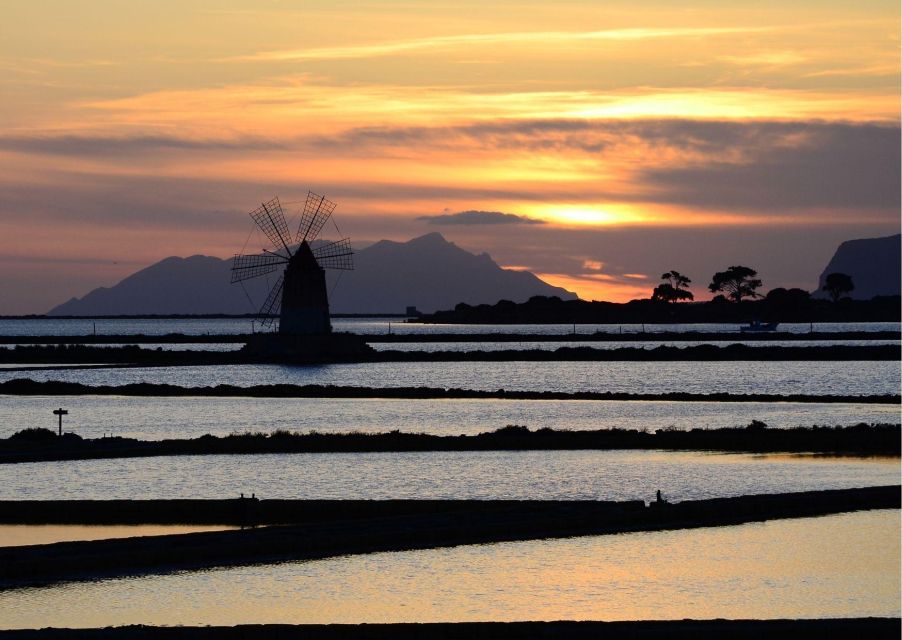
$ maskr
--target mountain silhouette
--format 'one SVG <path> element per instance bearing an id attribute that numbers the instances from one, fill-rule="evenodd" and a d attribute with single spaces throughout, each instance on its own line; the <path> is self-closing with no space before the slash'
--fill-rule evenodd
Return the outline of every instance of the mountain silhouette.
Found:
<path id="1" fill-rule="evenodd" d="M 821 290 L 828 274 L 835 273 L 843 273 L 851 276 L 855 288 L 849 295 L 854 299 L 868 300 L 875 296 L 885 296 L 900 295 L 901 286 L 900 267 L 902 263 L 902 254 L 900 250 L 901 234 L 886 237 L 850 240 L 841 243 L 819 278 L 818 290 L 813 294 L 819 297 L 826 297 L 826 293 Z"/>
<path id="2" fill-rule="evenodd" d="M 530 272 L 501 269 L 488 254 L 475 255 L 449 242 L 440 233 L 431 233 L 406 242 L 380 241 L 355 253 L 355 271 L 328 271 L 330 304 L 332 313 L 403 313 L 408 305 L 425 312 L 451 308 L 459 302 L 471 304 L 494 303 L 501 299 L 521 302 L 537 295 L 576 299 L 575 294 L 544 282 Z M 112 287 L 95 289 L 81 298 L 74 298 L 51 309 L 47 315 L 94 315 L 239 314 L 256 312 L 275 280 L 274 275 L 245 282 L 243 286 L 230 284 L 231 259 L 197 255 L 186 258 L 169 257 L 127 277 Z"/>

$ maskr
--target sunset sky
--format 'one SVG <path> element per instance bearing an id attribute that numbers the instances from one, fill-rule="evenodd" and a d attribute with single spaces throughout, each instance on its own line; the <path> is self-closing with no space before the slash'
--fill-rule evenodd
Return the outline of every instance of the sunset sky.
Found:
<path id="1" fill-rule="evenodd" d="M 251 227 L 247 212 L 274 195 L 296 202 L 310 189 L 335 200 L 338 225 L 359 247 L 383 238 L 405 240 L 434 230 L 473 253 L 487 251 L 503 266 L 524 268 L 587 299 L 625 300 L 648 296 L 663 271 L 676 269 L 690 276 L 701 299 L 713 272 L 738 263 L 758 268 L 765 285 L 810 288 L 841 240 L 898 233 L 900 226 L 900 17 L 898 0 L 851 1 L 513 2 L 169 1 L 11 1 L 3 3 L 0 54 L 0 314 L 38 313 L 173 254 L 228 256 L 241 249 Z"/>

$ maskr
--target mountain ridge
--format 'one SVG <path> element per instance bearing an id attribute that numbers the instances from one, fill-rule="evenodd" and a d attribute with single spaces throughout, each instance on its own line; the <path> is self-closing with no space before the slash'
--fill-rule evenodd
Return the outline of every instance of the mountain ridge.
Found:
<path id="1" fill-rule="evenodd" d="M 851 276 L 855 289 L 848 294 L 852 299 L 867 300 L 875 296 L 900 295 L 902 291 L 902 276 L 900 276 L 900 263 L 902 263 L 902 233 L 889 236 L 848 240 L 841 243 L 819 277 L 818 289 L 811 294 L 821 298 L 828 296 L 822 289 L 829 273 L 842 273 Z"/>
<path id="2" fill-rule="evenodd" d="M 530 272 L 503 269 L 487 253 L 473 254 L 447 240 L 437 231 L 403 242 L 381 240 L 355 253 L 355 271 L 341 273 L 327 270 L 331 312 L 336 313 L 401 313 L 410 305 L 426 312 L 452 307 L 462 301 L 471 304 L 494 303 L 501 299 L 523 301 L 535 295 L 558 296 L 565 300 L 577 298 L 572 292 L 546 283 Z M 108 315 L 243 314 L 256 312 L 275 278 L 259 278 L 237 285 L 230 284 L 231 260 L 197 254 L 186 257 L 170 256 L 129 275 L 112 287 L 99 287 L 80 297 L 75 297 L 51 309 L 46 315 Z"/>

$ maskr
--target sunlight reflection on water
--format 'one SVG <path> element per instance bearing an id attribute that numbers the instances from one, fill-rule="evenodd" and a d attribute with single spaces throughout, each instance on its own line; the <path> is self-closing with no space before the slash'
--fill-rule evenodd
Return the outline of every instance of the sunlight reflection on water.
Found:
<path id="1" fill-rule="evenodd" d="M 0 609 L 8 628 L 53 626 L 74 627 L 138 624 L 334 623 L 592 619 L 605 620 L 707 618 L 801 618 L 900 615 L 900 511 L 884 510 L 725 527 L 465 546 L 443 549 L 361 555 L 315 561 L 253 566 L 0 592 Z"/>
<path id="2" fill-rule="evenodd" d="M 899 458 L 832 458 L 651 451 L 584 451 L 521 451 L 369 453 L 185 456 L 54 462 L 0 465 L 0 499 L 228 498 L 251 492 L 262 498 L 389 499 L 393 498 L 480 499 L 650 499 L 658 488 L 674 500 L 767 493 L 896 484 L 899 480 Z"/>
<path id="3" fill-rule="evenodd" d="M 19 378 L 69 381 L 92 385 L 119 385 L 142 382 L 170 384 L 189 387 L 225 384 L 239 386 L 274 384 L 329 385 L 375 387 L 422 387 L 457 388 L 494 391 L 499 389 L 532 391 L 658 393 L 685 392 L 699 394 L 720 392 L 778 394 L 828 394 L 861 395 L 899 393 L 899 363 L 890 361 L 764 362 L 519 362 L 430 362 L 338 364 L 313 366 L 249 365 L 90 369 L 86 370 L 0 371 L 0 381 Z"/>
<path id="4" fill-rule="evenodd" d="M 548 428 L 578 430 L 618 427 L 641 430 L 742 427 L 757 419 L 774 428 L 820 425 L 851 425 L 859 423 L 900 423 L 899 405 L 838 403 L 744 403 L 646 401 L 462 400 L 340 399 L 209 398 L 201 397 L 178 398 L 103 396 L 0 396 L 0 437 L 6 437 L 23 428 L 39 426 L 53 427 L 50 407 L 67 407 L 66 429 L 88 438 L 99 438 L 107 434 L 151 440 L 198 437 L 208 433 L 216 435 L 276 430 L 334 432 L 422 432 L 442 435 L 473 434 L 495 430 L 509 424 L 528 425 L 531 429 Z"/>

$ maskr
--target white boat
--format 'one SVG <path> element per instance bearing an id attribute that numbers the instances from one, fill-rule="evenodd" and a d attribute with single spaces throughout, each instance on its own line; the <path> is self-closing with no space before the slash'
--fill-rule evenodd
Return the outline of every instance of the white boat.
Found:
<path id="1" fill-rule="evenodd" d="M 740 327 L 740 332 L 765 332 L 776 331 L 779 324 L 778 322 L 762 323 L 759 321 L 753 321 L 749 323 L 749 325 Z"/>

